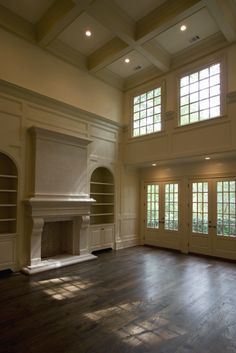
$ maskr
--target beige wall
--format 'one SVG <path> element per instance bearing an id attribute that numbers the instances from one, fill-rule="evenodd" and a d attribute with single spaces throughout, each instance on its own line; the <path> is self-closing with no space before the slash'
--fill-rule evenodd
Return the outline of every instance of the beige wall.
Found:
<path id="1" fill-rule="evenodd" d="M 54 56 L 39 48 L 0 29 L 1 56 L 0 54 L 0 79 L 4 80 L 55 99 L 73 106 L 96 114 L 116 122 L 121 122 L 122 116 L 122 111 L 123 95 L 120 91 L 82 71 L 62 61 Z"/>

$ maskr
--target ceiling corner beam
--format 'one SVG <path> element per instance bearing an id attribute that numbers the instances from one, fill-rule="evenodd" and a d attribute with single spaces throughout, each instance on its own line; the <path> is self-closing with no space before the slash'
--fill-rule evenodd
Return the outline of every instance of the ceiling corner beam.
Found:
<path id="1" fill-rule="evenodd" d="M 236 40 L 236 8 L 234 4 L 232 4 L 231 0 L 223 0 L 225 1 L 219 0 L 205 0 L 206 5 L 209 11 L 217 23 L 221 31 L 227 40 L 228 42 L 232 42 Z"/>
<path id="2" fill-rule="evenodd" d="M 1 27 L 8 31 L 13 33 L 18 36 L 24 39 L 33 43 L 37 42 L 36 41 L 36 35 L 35 33 L 33 24 L 19 16 L 13 12 L 3 6 L 0 5 L 0 27 Z"/>

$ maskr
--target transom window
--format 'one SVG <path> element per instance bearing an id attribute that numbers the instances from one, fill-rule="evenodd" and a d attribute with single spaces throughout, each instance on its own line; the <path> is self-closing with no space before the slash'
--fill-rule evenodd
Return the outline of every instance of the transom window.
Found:
<path id="1" fill-rule="evenodd" d="M 178 184 L 166 184 L 165 187 L 165 227 L 163 227 L 167 230 L 173 230 L 177 231 L 178 229 L 178 215 L 179 211 L 178 202 Z"/>
<path id="2" fill-rule="evenodd" d="M 147 198 L 146 202 L 147 206 L 147 228 L 159 228 L 159 185 L 155 184 L 151 184 L 153 185 L 147 185 Z"/>
<path id="3" fill-rule="evenodd" d="M 217 183 L 217 235 L 226 236 L 231 236 L 236 237 L 236 211 L 235 207 L 236 199 L 236 181 L 221 181 Z"/>
<path id="4" fill-rule="evenodd" d="M 220 63 L 216 63 L 200 70 L 184 76 L 180 78 L 180 125 L 184 125 L 193 123 L 221 116 L 221 101 L 220 97 L 221 89 L 221 67 Z"/>
<path id="5" fill-rule="evenodd" d="M 161 130 L 161 87 L 154 89 L 140 95 L 133 97 L 133 127 L 132 131 L 133 137 L 135 137 L 152 133 L 157 132 Z"/>

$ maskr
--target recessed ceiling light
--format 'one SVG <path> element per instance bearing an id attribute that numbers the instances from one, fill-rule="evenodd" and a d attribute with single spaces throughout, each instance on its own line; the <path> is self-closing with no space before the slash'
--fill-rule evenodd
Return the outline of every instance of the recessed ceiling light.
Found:
<path id="1" fill-rule="evenodd" d="M 88 38 L 89 37 L 92 35 L 92 32 L 89 30 L 86 30 L 85 34 Z"/>
<path id="2" fill-rule="evenodd" d="M 187 26 L 185 25 L 181 25 L 180 29 L 182 32 L 186 30 L 187 28 Z"/>
<path id="3" fill-rule="evenodd" d="M 124 62 L 125 60 L 125 63 L 129 63 L 130 61 L 130 59 L 129 58 L 125 58 Z"/>
<path id="4" fill-rule="evenodd" d="M 156 163 L 152 163 L 152 166 L 156 166 Z"/>
<path id="5" fill-rule="evenodd" d="M 208 155 L 207 157 L 206 155 L 205 160 L 210 160 L 211 159 Z"/>

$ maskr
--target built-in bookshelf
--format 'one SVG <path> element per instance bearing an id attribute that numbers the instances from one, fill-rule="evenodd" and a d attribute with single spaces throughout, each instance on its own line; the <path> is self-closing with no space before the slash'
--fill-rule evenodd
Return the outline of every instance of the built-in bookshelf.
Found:
<path id="1" fill-rule="evenodd" d="M 114 181 L 113 176 L 109 170 L 103 167 L 98 167 L 93 173 L 91 177 L 90 186 L 90 196 L 97 201 L 93 204 L 91 208 L 90 224 L 99 224 L 114 223 Z"/>
<path id="2" fill-rule="evenodd" d="M 17 190 L 18 180 L 17 169 L 14 163 L 6 154 L 0 153 L 0 235 L 12 234 L 16 233 L 17 209 Z"/>

